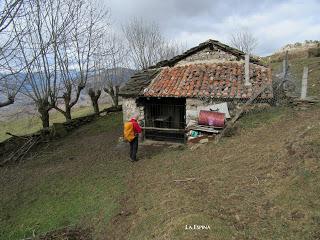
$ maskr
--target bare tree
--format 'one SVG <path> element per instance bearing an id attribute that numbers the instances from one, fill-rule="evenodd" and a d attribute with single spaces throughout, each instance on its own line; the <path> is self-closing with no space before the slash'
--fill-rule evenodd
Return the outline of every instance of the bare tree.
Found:
<path id="1" fill-rule="evenodd" d="M 108 13 L 100 11 L 94 8 L 90 2 L 78 1 L 74 8 L 74 9 L 71 21 L 71 31 L 66 32 L 61 43 L 57 48 L 59 65 L 63 88 L 61 97 L 64 102 L 64 109 L 57 105 L 55 105 L 55 109 L 62 113 L 65 117 L 67 121 L 71 120 L 71 108 L 77 103 L 82 90 L 85 88 L 90 71 L 92 71 L 93 65 L 92 56 L 97 46 L 96 41 L 100 34 L 99 32 L 103 29 L 101 22 Z M 69 4 L 71 5 L 74 0 L 71 0 Z"/>
<path id="2" fill-rule="evenodd" d="M 246 29 L 242 29 L 240 30 L 232 33 L 230 38 L 230 42 L 232 46 L 248 54 L 253 54 L 258 44 L 258 42 L 257 38 L 255 38 L 253 34 Z"/>
<path id="3" fill-rule="evenodd" d="M 96 32 L 96 26 L 102 16 L 91 6 L 89 1 L 81 0 L 34 0 L 21 6 L 27 10 L 25 16 L 18 22 L 13 21 L 14 30 L 17 32 L 24 28 L 26 33 L 18 39 L 19 50 L 25 63 L 30 63 L 30 59 L 34 59 L 27 67 L 25 71 L 26 81 L 21 90 L 21 93 L 32 99 L 36 105 L 41 118 L 44 129 L 49 126 L 49 111 L 54 108 L 63 113 L 67 120 L 71 120 L 71 109 L 78 101 L 81 91 L 85 86 L 92 63 L 91 58 L 94 47 L 93 43 Z M 61 108 L 58 104 L 58 99 L 63 99 L 65 109 Z"/>
<path id="4" fill-rule="evenodd" d="M 106 32 L 102 34 L 98 45 L 97 50 L 94 55 L 94 61 L 95 65 L 94 72 L 94 76 L 90 78 L 89 88 L 88 92 L 92 100 L 93 106 L 98 105 L 93 101 L 97 101 L 101 94 L 102 89 L 112 98 L 113 106 L 118 106 L 119 102 L 119 91 L 120 87 L 128 76 L 128 50 L 126 46 L 120 36 L 114 33 L 109 34 Z"/>
<path id="5" fill-rule="evenodd" d="M 138 69 L 146 69 L 150 66 L 153 65 L 162 60 L 170 58 L 180 53 L 182 50 L 180 46 L 173 42 L 166 40 L 162 33 L 158 24 L 154 22 L 149 23 L 145 22 L 141 19 L 134 18 L 127 24 L 123 26 L 123 32 L 128 46 L 130 51 L 130 56 L 132 64 Z"/>
<path id="6" fill-rule="evenodd" d="M 106 63 L 104 74 L 104 91 L 111 97 L 113 102 L 113 106 L 118 106 L 119 102 L 119 91 L 120 87 L 125 81 L 127 77 L 128 72 L 127 71 L 129 65 L 127 56 L 129 52 L 121 38 L 113 33 L 109 39 L 109 41 L 106 41 L 109 45 L 106 50 L 107 51 L 103 62 Z"/>
<path id="7" fill-rule="evenodd" d="M 0 8 L 1 6 L 0 15 L 0 33 L 1 33 L 7 29 L 10 25 L 13 20 L 18 14 L 20 8 L 23 1 L 23 0 L 7 0 L 0 2 Z"/>
<path id="8" fill-rule="evenodd" d="M 0 3 L 0 108 L 14 103 L 15 97 L 21 87 L 23 83 L 19 74 L 25 67 L 17 56 L 17 50 L 16 52 L 17 43 L 16 45 L 17 34 L 22 34 L 22 32 L 18 32 L 10 31 L 9 28 L 11 28 L 13 20 L 22 15 L 21 6 L 24 0 L 5 0 Z M 6 97 L 6 100 L 2 99 Z"/>
<path id="9" fill-rule="evenodd" d="M 102 93 L 106 71 L 105 71 L 107 64 L 106 60 L 106 56 L 108 53 L 106 47 L 108 45 L 106 42 L 107 31 L 102 31 L 98 38 L 96 40 L 97 46 L 93 55 L 93 59 L 94 67 L 92 73 L 88 81 L 87 92 L 91 100 L 92 106 L 96 115 L 99 115 L 100 111 L 99 106 L 99 99 Z"/>
<path id="10" fill-rule="evenodd" d="M 101 95 L 103 86 L 103 82 L 104 72 L 101 66 L 100 56 L 97 56 L 97 54 L 94 60 L 94 66 L 93 75 L 89 78 L 90 86 L 88 86 L 88 94 L 90 97 L 93 109 L 95 114 L 98 115 L 99 115 L 100 111 L 99 106 L 99 102 L 98 102 Z"/>
<path id="11" fill-rule="evenodd" d="M 25 28 L 26 32 L 23 36 L 23 38 L 19 38 L 19 49 L 24 60 L 27 64 L 34 56 L 38 56 L 26 67 L 26 81 L 21 90 L 22 93 L 30 98 L 35 103 L 41 118 L 43 127 L 45 128 L 49 127 L 49 111 L 55 107 L 60 88 L 59 74 L 58 48 L 62 37 L 65 33 L 71 31 L 72 9 L 74 8 L 62 0 L 34 0 L 23 5 L 26 10 L 26 15 L 22 17 L 20 22 L 13 21 L 15 31 L 19 31 L 20 28 Z"/>

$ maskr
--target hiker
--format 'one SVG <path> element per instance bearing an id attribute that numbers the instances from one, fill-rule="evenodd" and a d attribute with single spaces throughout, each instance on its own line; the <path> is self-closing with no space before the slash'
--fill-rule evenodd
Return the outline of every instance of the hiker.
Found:
<path id="1" fill-rule="evenodd" d="M 130 158 L 132 162 L 137 161 L 137 157 L 136 157 L 138 149 L 139 134 L 143 131 L 137 121 L 138 119 L 138 115 L 136 114 L 131 118 L 129 122 L 125 123 L 124 128 L 124 139 L 130 143 Z"/>

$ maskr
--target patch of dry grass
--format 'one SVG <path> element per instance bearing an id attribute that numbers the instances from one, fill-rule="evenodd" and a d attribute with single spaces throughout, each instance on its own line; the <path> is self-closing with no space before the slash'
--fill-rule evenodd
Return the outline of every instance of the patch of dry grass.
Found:
<path id="1" fill-rule="evenodd" d="M 317 196 L 320 192 L 320 188 L 316 186 L 320 176 L 319 151 L 316 150 L 320 139 L 320 135 L 317 126 L 312 126 L 320 120 L 320 109 L 316 108 L 305 112 L 295 112 L 289 109 L 285 110 L 285 116 L 256 126 L 251 130 L 242 129 L 240 134 L 231 138 L 227 138 L 219 145 L 209 144 L 193 151 L 189 150 L 167 150 L 162 154 L 149 159 L 143 160 L 137 164 L 128 179 L 129 189 L 125 204 L 126 211 L 132 213 L 127 216 L 122 216 L 113 220 L 118 222 L 115 228 L 111 221 L 109 232 L 116 239 L 258 239 L 313 239 L 319 228 L 319 211 L 320 201 Z M 185 225 L 210 225 L 212 229 L 199 231 L 185 230 Z M 173 179 L 197 178 L 193 181 L 176 183 Z M 293 140 L 295 152 L 288 151 L 288 146 Z M 299 136 L 308 126 L 314 127 L 303 136 Z M 302 118 L 306 121 L 298 121 Z M 308 147 L 311 143 L 312 149 Z"/>

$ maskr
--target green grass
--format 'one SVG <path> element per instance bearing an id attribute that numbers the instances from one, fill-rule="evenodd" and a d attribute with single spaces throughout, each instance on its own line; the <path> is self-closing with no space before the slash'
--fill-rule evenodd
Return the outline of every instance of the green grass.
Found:
<path id="1" fill-rule="evenodd" d="M 99 215 L 99 221 L 106 222 L 114 213 L 118 206 L 114 200 L 124 188 L 123 183 L 107 171 L 97 176 L 104 174 L 109 174 L 109 179 L 102 178 L 84 173 L 81 175 L 73 178 L 69 178 L 63 174 L 50 176 L 43 178 L 41 183 L 35 186 L 26 193 L 22 193 L 19 197 L 24 200 L 17 210 L 13 209 L 14 203 L 6 204 L 3 206 L 6 208 L 5 212 L 10 212 L 13 216 L 9 215 L 11 224 L 5 228 L 2 228 L 4 235 L 8 239 L 17 239 L 23 237 L 32 236 L 32 232 L 40 233 L 48 230 L 79 223 L 79 220 L 92 219 Z M 104 213 L 101 216 L 100 212 Z"/>
<path id="2" fill-rule="evenodd" d="M 42 128 L 42 124 L 40 118 L 36 115 L 32 116 L 27 116 L 16 118 L 9 120 L 5 121 L 1 121 L 0 136 L 0 142 L 10 137 L 10 136 L 5 133 L 9 132 L 16 135 L 22 135 L 34 133 Z M 93 108 L 90 106 L 83 107 L 79 107 L 72 110 L 72 117 L 75 118 L 85 116 L 89 114 L 93 113 Z M 55 123 L 60 123 L 65 122 L 65 117 L 60 113 L 56 111 L 50 111 L 50 124 Z M 105 104 L 100 106 L 101 110 L 102 108 L 110 106 Z"/>
<path id="3" fill-rule="evenodd" d="M 116 158 L 107 155 L 101 156 L 91 153 L 91 157 L 84 157 L 82 152 L 86 144 L 81 147 L 73 145 L 73 139 L 77 139 L 82 132 L 91 129 L 97 130 L 101 134 L 114 134 L 114 130 L 121 127 L 122 118 L 121 114 L 114 114 L 99 119 L 90 126 L 85 126 L 80 132 L 68 137 L 61 142 L 52 143 L 50 152 L 39 152 L 40 156 L 32 161 L 27 163 L 21 168 L 10 168 L 6 171 L 1 172 L 0 203 L 0 239 L 19 239 L 32 236 L 33 231 L 37 234 L 66 226 L 80 224 L 95 228 L 98 232 L 116 212 L 119 207 L 118 198 L 126 189 L 122 171 L 130 165 L 123 163 Z M 109 143 L 115 145 L 116 138 Z M 88 146 L 87 152 L 92 147 Z"/>
<path id="4" fill-rule="evenodd" d="M 273 108 L 254 113 L 249 113 L 244 115 L 238 123 L 239 123 L 240 128 L 244 129 L 248 129 L 266 125 L 266 124 L 270 124 L 278 121 L 287 114 L 288 114 L 288 109 L 284 107 L 273 107 Z"/>
<path id="5" fill-rule="evenodd" d="M 90 131 L 88 134 L 92 135 L 96 135 L 100 133 L 111 131 L 113 129 L 115 129 L 119 128 L 120 125 L 122 125 L 122 115 L 120 114 L 113 114 L 109 116 L 107 117 L 109 118 L 99 118 L 95 123 L 95 124 L 90 126 Z"/>

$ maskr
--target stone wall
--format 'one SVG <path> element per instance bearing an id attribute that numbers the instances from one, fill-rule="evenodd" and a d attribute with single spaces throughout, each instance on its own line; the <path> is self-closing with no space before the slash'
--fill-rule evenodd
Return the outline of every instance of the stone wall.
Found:
<path id="1" fill-rule="evenodd" d="M 138 106 L 135 98 L 123 98 L 122 108 L 123 110 L 123 121 L 125 122 L 130 120 L 130 118 L 136 114 L 139 114 L 140 121 L 144 119 L 144 110 L 143 106 Z"/>
<path id="2" fill-rule="evenodd" d="M 25 135 L 21 136 L 17 136 L 13 135 L 13 136 L 0 143 L 0 167 L 7 163 L 6 160 L 7 160 L 10 155 L 25 146 L 28 146 L 28 142 L 37 142 L 32 147 L 28 148 L 28 151 L 32 150 L 33 148 L 38 146 L 51 140 L 65 137 L 68 133 L 99 118 L 100 117 L 94 114 L 89 115 L 73 119 L 70 121 L 62 123 L 55 123 L 47 129 L 40 130 L 32 134 Z M 119 106 L 117 107 L 113 107 L 107 108 L 101 111 L 101 115 L 111 114 L 115 112 L 119 112 L 123 109 Z M 17 155 L 19 161 L 20 156 Z M 9 163 L 15 161 L 10 161 Z"/>
<path id="3" fill-rule="evenodd" d="M 181 65 L 186 64 L 190 62 L 195 62 L 199 61 L 204 62 L 202 61 L 216 62 L 233 61 L 237 61 L 237 57 L 229 53 L 216 49 L 211 50 L 210 48 L 206 48 L 196 53 L 191 55 L 177 63 L 177 65 Z"/>

